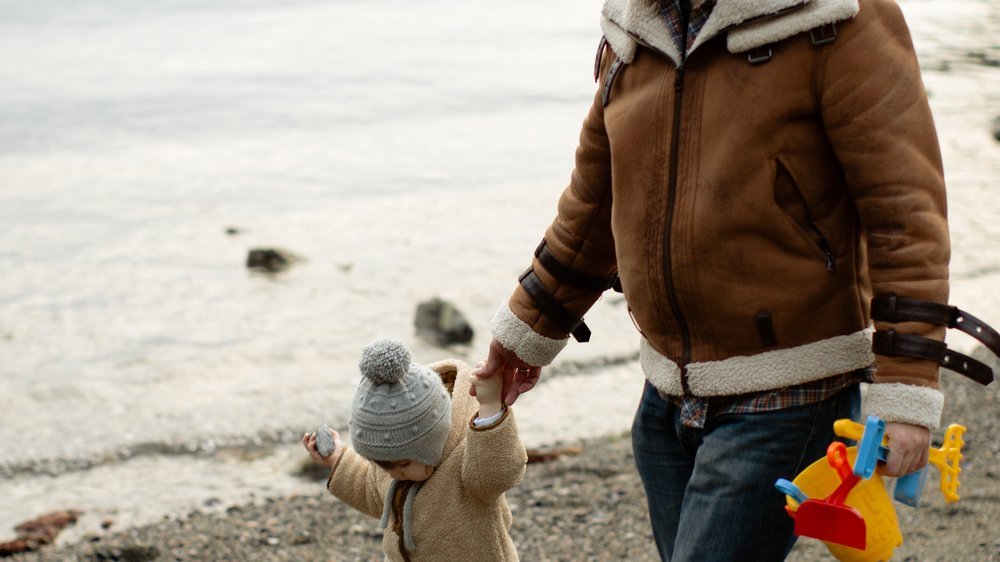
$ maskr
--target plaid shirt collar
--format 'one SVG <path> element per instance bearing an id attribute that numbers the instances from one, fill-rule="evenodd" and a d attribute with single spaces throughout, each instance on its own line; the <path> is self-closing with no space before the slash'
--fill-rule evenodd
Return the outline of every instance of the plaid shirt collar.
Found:
<path id="1" fill-rule="evenodd" d="M 682 0 L 661 0 L 661 14 L 665 20 L 672 38 L 680 53 L 687 53 L 711 14 L 717 0 L 705 0 L 692 7 L 688 16 L 686 35 L 683 25 L 683 19 Z"/>

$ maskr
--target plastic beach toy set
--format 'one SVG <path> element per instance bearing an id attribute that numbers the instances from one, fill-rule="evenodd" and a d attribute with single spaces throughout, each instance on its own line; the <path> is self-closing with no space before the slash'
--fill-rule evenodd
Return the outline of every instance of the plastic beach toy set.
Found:
<path id="1" fill-rule="evenodd" d="M 874 562 L 888 560 L 903 540 L 894 506 L 889 496 L 881 471 L 888 452 L 884 420 L 870 416 L 864 426 L 845 418 L 834 423 L 834 431 L 840 437 L 857 441 L 859 445 L 850 447 L 837 440 L 829 446 L 826 457 L 818 460 L 804 470 L 792 481 L 780 478 L 774 486 L 786 495 L 786 511 L 795 521 L 795 535 L 823 540 L 836 559 L 846 562 Z M 947 502 L 957 502 L 962 444 L 965 427 L 954 424 L 947 429 L 942 447 L 929 449 L 929 460 L 940 472 L 940 490 Z M 929 466 L 897 480 L 892 499 L 917 508 L 928 477 Z"/>

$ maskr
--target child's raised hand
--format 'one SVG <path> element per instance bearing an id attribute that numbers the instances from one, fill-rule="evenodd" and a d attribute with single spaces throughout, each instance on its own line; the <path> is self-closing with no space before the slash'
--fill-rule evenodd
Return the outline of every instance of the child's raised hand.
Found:
<path id="1" fill-rule="evenodd" d="M 487 411 L 492 413 L 499 412 L 502 407 L 502 401 L 501 394 L 503 381 L 502 377 L 493 375 L 483 376 L 478 376 L 474 374 L 471 378 L 471 383 L 474 390 L 473 394 L 481 406 L 480 411 L 482 416 Z"/>
<path id="2" fill-rule="evenodd" d="M 339 436 L 339 433 L 331 428 L 327 428 L 334 442 L 334 450 L 329 456 L 324 457 L 317 451 L 317 435 L 315 432 L 303 434 L 302 443 L 312 459 L 314 463 L 331 469 L 343 453 L 343 446 Z"/>

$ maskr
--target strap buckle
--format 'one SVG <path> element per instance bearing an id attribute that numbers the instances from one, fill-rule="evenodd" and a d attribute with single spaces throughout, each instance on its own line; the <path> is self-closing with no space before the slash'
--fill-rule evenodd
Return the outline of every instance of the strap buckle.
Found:
<path id="1" fill-rule="evenodd" d="M 577 316 L 559 303 L 551 292 L 546 288 L 532 268 L 528 268 L 519 278 L 519 283 L 528 295 L 536 304 L 544 315 L 561 328 L 572 334 L 578 342 L 583 343 L 588 342 L 592 333 L 581 318 Z"/>
<path id="2" fill-rule="evenodd" d="M 750 50 L 747 55 L 748 61 L 751 65 L 759 65 L 768 62 L 773 56 L 773 51 L 770 45 L 763 45 Z"/>
<path id="3" fill-rule="evenodd" d="M 837 39 L 836 23 L 831 23 L 810 30 L 810 38 L 814 46 L 821 46 L 832 42 Z"/>

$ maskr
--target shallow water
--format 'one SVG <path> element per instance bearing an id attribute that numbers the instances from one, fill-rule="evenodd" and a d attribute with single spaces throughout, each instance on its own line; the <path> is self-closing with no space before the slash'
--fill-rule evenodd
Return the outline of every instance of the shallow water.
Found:
<path id="1" fill-rule="evenodd" d="M 0 529 L 46 509 L 76 507 L 138 519 L 183 510 L 210 497 L 231 501 L 300 489 L 286 474 L 298 452 L 279 445 L 322 420 L 343 427 L 354 384 L 358 351 L 369 340 L 384 335 L 406 340 L 420 362 L 458 355 L 473 363 L 485 353 L 488 320 L 524 267 L 568 178 L 580 123 L 593 94 L 592 67 L 599 1 L 504 2 L 299 1 L 277 4 L 253 0 L 90 2 L 0 2 L 0 206 L 0 471 L 13 478 L 1 484 Z M 902 4 L 913 32 L 939 130 L 949 184 L 954 249 L 952 302 L 1000 323 L 1000 200 L 992 191 L 1000 176 L 1000 149 L 988 130 L 1000 107 L 1000 6 L 985 0 L 907 0 Z M 529 444 L 625 429 L 642 379 L 628 361 L 613 369 L 558 377 L 524 398 L 518 413 Z M 562 359 L 587 366 L 634 355 L 637 337 L 618 297 L 608 295 L 588 317 L 596 338 L 586 346 L 571 345 Z M 413 336 L 413 308 L 432 295 L 453 300 L 478 331 L 472 345 L 442 351 Z M 274 278 L 248 273 L 242 265 L 249 247 L 284 246 L 307 261 Z M 230 457 L 228 445 L 257 444 L 269 453 L 256 460 Z M 595 424 L 586 405 L 611 392 L 619 398 Z M 160 498 L 169 490 L 173 502 L 152 509 L 142 494 Z"/>
<path id="2" fill-rule="evenodd" d="M 354 381 L 358 350 L 378 334 L 412 340 L 412 313 L 418 301 L 437 295 L 454 300 L 480 330 L 515 280 L 568 174 L 578 126 L 590 96 L 595 13 L 569 4 L 421 2 L 302 2 L 275 4 L 236 0 L 144 3 L 137 11 L 127 2 L 103 0 L 78 7 L 61 2 L 1 3 L 0 48 L 10 54 L 0 67 L 0 160 L 0 255 L 6 274 L 0 287 L 2 454 L 5 464 L 25 465 L 47 458 L 87 457 L 139 444 L 234 438 L 298 426 L 329 408 L 335 422 Z M 282 245 L 309 261 L 274 279 L 248 273 L 242 265 L 248 248 L 256 245 Z M 439 359 L 444 350 L 417 349 L 421 360 Z"/>

